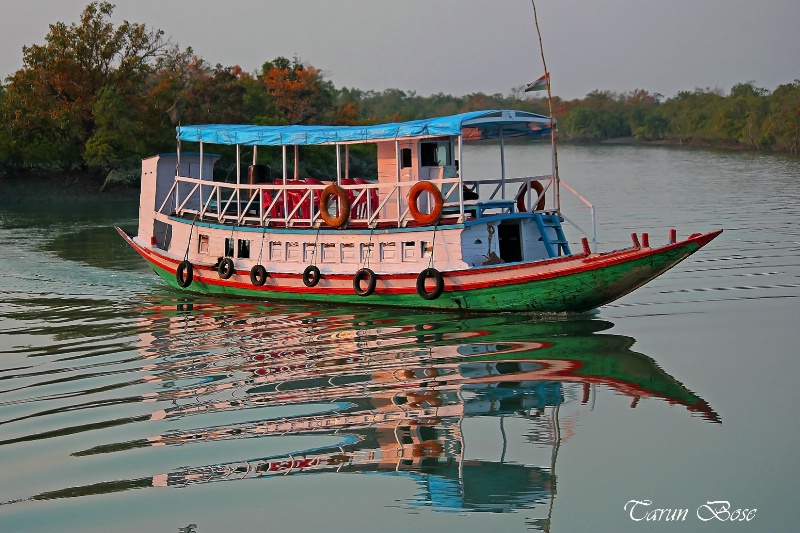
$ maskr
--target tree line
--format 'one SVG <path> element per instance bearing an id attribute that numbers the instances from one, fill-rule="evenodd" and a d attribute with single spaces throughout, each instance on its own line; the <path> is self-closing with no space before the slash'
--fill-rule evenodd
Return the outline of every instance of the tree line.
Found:
<path id="1" fill-rule="evenodd" d="M 301 124 L 328 124 L 351 125 L 410 120 L 482 109 L 508 108 L 550 114 L 546 98 L 524 94 L 522 85 L 506 95 L 477 93 L 459 97 L 439 93 L 427 97 L 397 89 L 377 91 L 335 87 L 319 69 L 297 58 L 278 57 L 265 62 L 258 72 L 246 72 L 238 66 L 211 65 L 192 51 L 169 42 L 162 31 L 126 21 L 115 27 L 110 20 L 114 6 L 106 1 L 95 1 L 86 6 L 77 24 L 53 23 L 44 43 L 23 47 L 23 67 L 0 83 L 0 171 L 24 169 L 105 171 L 138 166 L 139 159 L 175 146 L 175 130 L 165 110 L 180 110 L 182 124 L 221 123 L 244 123 L 262 125 Z M 718 89 L 696 89 L 668 98 L 641 90 L 623 93 L 597 90 L 578 100 L 553 99 L 554 114 L 559 123 L 559 136 L 566 141 L 594 141 L 631 136 L 641 140 L 704 144 L 797 153 L 800 146 L 800 79 L 769 91 L 750 82 L 736 84 L 727 95 Z M 278 163 L 277 155 L 266 150 L 259 162 Z M 329 164 L 320 153 L 317 163 L 312 150 L 309 166 Z"/>

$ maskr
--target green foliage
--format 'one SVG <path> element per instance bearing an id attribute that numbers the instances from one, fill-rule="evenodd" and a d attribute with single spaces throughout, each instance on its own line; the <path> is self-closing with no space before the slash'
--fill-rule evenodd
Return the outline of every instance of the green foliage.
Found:
<path id="1" fill-rule="evenodd" d="M 23 46 L 23 68 L 8 78 L 7 93 L 3 114 L 6 126 L 20 144 L 13 154 L 17 164 L 39 166 L 43 164 L 71 168 L 85 166 L 83 157 L 85 145 L 94 135 L 97 124 L 94 113 L 102 91 L 111 87 L 123 99 L 132 99 L 139 91 L 140 85 L 150 71 L 151 61 L 164 50 L 163 32 L 149 31 L 143 25 L 124 22 L 115 28 L 110 21 L 113 4 L 94 1 L 85 8 L 79 24 L 53 23 L 43 45 Z M 102 150 L 98 144 L 95 151 Z"/>
<path id="2" fill-rule="evenodd" d="M 440 93 L 425 97 L 393 87 L 380 92 L 336 87 L 317 68 L 296 58 L 277 57 L 264 63 L 259 72 L 247 73 L 237 66 L 210 65 L 189 48 L 183 49 L 164 40 L 163 32 L 125 21 L 116 27 L 110 21 L 114 6 L 106 1 L 93 1 L 85 8 L 77 24 L 53 23 L 44 43 L 23 47 L 23 67 L 0 84 L 0 172 L 22 167 L 53 169 L 93 168 L 107 171 L 137 166 L 140 158 L 174 147 L 176 131 L 165 111 L 177 103 L 182 108 L 181 123 L 324 124 L 364 124 L 410 120 L 484 109 L 508 108 L 550 115 L 547 98 L 530 96 L 521 86 L 512 89 L 509 95 L 476 93 L 459 97 Z M 800 145 L 800 80 L 778 87 L 772 94 L 750 82 L 736 84 L 727 96 L 718 89 L 694 89 L 665 100 L 662 95 L 638 89 L 628 93 L 595 90 L 582 99 L 566 101 L 554 96 L 551 109 L 559 122 L 559 135 L 569 140 L 595 141 L 629 136 L 642 140 L 708 144 L 798 152 Z M 335 150 L 305 148 L 301 175 L 330 179 L 335 168 Z M 356 146 L 350 148 L 350 170 L 353 177 L 375 177 L 371 148 Z M 282 173 L 282 151 L 261 148 L 256 162 L 270 166 L 274 177 Z M 222 147 L 219 166 L 222 179 L 231 179 L 236 165 L 235 147 Z M 241 154 L 243 169 L 252 162 L 252 155 Z"/>

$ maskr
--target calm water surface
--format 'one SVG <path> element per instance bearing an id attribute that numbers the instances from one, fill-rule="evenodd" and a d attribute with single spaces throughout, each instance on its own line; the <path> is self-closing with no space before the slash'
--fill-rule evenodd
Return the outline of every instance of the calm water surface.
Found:
<path id="1" fill-rule="evenodd" d="M 469 315 L 273 304 L 188 297 L 168 289 L 118 237 L 110 225 L 136 226 L 136 204 L 0 207 L 0 533 L 39 531 L 133 532 L 310 531 L 795 531 L 800 518 L 797 502 L 800 375 L 800 160 L 782 157 L 659 148 L 654 147 L 562 147 L 559 162 L 564 179 L 597 205 L 601 249 L 629 247 L 631 232 L 647 231 L 653 244 L 665 242 L 672 227 L 681 235 L 723 227 L 722 237 L 663 277 L 591 315 L 550 317 L 520 314 Z M 755 509 L 750 522 L 722 522 L 704 505 L 726 501 L 731 509 Z M 575 222 L 589 228 L 588 210 L 572 198 L 564 198 L 564 208 Z M 526 157 L 547 157 L 542 149 L 510 147 L 511 175 Z M 497 155 L 492 147 L 465 156 L 464 168 L 481 168 Z M 666 509 L 659 522 L 636 521 L 655 508 Z"/>

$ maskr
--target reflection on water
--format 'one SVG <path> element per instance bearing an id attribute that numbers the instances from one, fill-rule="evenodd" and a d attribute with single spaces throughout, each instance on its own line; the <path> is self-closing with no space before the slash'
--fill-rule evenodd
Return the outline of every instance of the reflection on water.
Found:
<path id="1" fill-rule="evenodd" d="M 651 242 L 664 242 L 673 223 L 680 234 L 723 226 L 725 236 L 664 276 L 589 317 L 415 315 L 375 310 L 261 305 L 221 300 L 180 300 L 113 231 L 112 225 L 136 228 L 137 205 L 52 203 L 11 209 L 0 206 L 0 531 L 198 531 L 403 531 L 426 528 L 469 533 L 488 530 L 640 531 L 621 508 L 631 497 L 646 498 L 661 506 L 694 506 L 715 497 L 758 509 L 759 531 L 789 531 L 798 522 L 792 444 L 797 441 L 797 329 L 792 321 L 800 293 L 800 206 L 797 200 L 798 159 L 647 148 L 566 147 L 559 162 L 569 183 L 598 205 L 601 248 L 629 247 L 631 232 L 649 231 Z M 567 205 L 570 217 L 587 228 L 581 205 Z M 714 409 L 679 382 L 698 388 Z"/>
<path id="2" fill-rule="evenodd" d="M 721 420 L 708 404 L 662 370 L 651 358 L 631 350 L 633 339 L 603 332 L 613 324 L 588 318 L 541 321 L 526 315 L 504 314 L 465 317 L 443 313 L 416 315 L 383 310 L 338 310 L 243 303 L 220 304 L 178 303 L 168 300 L 125 311 L 125 327 L 118 319 L 77 324 L 61 331 L 60 357 L 40 366 L 29 362 L 48 353 L 33 345 L 16 350 L 28 363 L 3 370 L 6 387 L 0 410 L 33 402 L 25 415 L 5 419 L 1 448 L 26 442 L 50 441 L 79 433 L 92 433 L 92 445 L 69 450 L 72 462 L 102 457 L 122 463 L 127 454 L 155 454 L 181 445 L 184 462 L 192 457 L 191 448 L 216 443 L 223 445 L 259 438 L 272 453 L 150 471 L 145 460 L 128 479 L 107 478 L 99 471 L 94 482 L 78 486 L 56 487 L 28 497 L 31 501 L 79 497 L 150 487 L 181 487 L 271 477 L 274 484 L 287 475 L 370 473 L 410 477 L 418 483 L 419 493 L 405 502 L 410 506 L 430 506 L 434 509 L 503 512 L 530 508 L 531 527 L 545 529 L 557 489 L 556 465 L 560 446 L 577 430 L 577 421 L 592 411 L 595 387 L 605 387 L 630 398 L 631 408 L 647 398 L 681 405 L 689 414 L 715 423 Z M 27 305 L 19 301 L 9 318 L 22 322 L 44 309 L 58 316 L 59 306 L 43 302 Z M 55 426 L 39 432 L 15 431 L 14 426 L 36 418 L 47 418 Z M 90 424 L 66 424 L 70 416 L 86 420 L 81 411 L 116 413 Z M 120 352 L 120 343 L 128 345 L 128 356 L 96 364 L 95 355 Z M 74 357 L 65 346 L 72 339 L 93 338 L 93 349 L 76 341 Z M 136 426 L 164 429 L 145 434 Z M 508 424 L 521 425 L 522 431 L 506 431 Z M 116 438 L 104 440 L 105 430 Z"/>

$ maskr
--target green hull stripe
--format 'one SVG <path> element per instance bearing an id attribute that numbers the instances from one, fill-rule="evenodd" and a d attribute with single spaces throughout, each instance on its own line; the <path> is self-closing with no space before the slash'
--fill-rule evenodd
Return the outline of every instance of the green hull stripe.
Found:
<path id="1" fill-rule="evenodd" d="M 238 297 L 278 300 L 296 300 L 355 305 L 364 305 L 492 311 L 584 312 L 614 301 L 658 276 L 696 251 L 700 246 L 692 241 L 685 246 L 677 247 L 616 264 L 604 265 L 592 270 L 586 270 L 558 277 L 463 291 L 446 291 L 437 300 L 427 301 L 416 294 L 380 294 L 376 292 L 366 298 L 354 294 L 323 294 L 307 292 L 282 292 L 209 284 L 196 280 L 186 289 L 180 288 L 174 274 L 155 265 L 151 264 L 156 273 L 175 289 L 196 293 Z"/>

